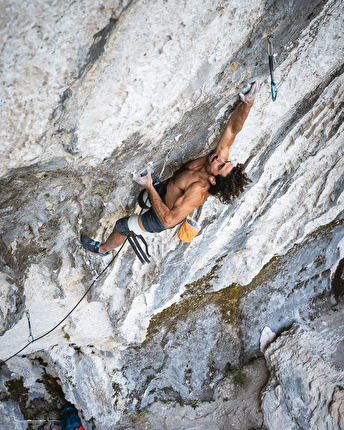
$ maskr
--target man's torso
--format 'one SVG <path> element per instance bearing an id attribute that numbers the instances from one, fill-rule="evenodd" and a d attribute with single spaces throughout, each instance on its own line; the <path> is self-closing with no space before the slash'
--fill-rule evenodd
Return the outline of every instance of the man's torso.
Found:
<path id="1" fill-rule="evenodd" d="M 164 199 L 165 204 L 171 209 L 178 198 L 184 194 L 188 187 L 196 183 L 199 187 L 199 192 L 203 194 L 201 203 L 203 203 L 209 196 L 208 190 L 210 186 L 208 175 L 203 168 L 205 165 L 206 156 L 205 156 L 186 163 L 179 168 L 168 182 L 166 192 Z"/>

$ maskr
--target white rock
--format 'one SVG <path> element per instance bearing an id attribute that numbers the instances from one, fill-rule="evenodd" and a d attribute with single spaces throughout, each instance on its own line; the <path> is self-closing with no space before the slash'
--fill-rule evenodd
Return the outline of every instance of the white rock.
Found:
<path id="1" fill-rule="evenodd" d="M 260 351 L 264 353 L 271 343 L 275 341 L 276 337 L 276 333 L 272 332 L 272 330 L 268 327 L 264 327 L 264 328 L 261 334 L 260 341 Z"/>

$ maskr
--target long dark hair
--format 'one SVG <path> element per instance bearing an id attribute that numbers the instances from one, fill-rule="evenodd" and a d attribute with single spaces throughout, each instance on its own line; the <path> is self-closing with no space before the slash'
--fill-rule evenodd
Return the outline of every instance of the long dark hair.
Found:
<path id="1" fill-rule="evenodd" d="M 224 177 L 220 175 L 215 177 L 216 185 L 211 185 L 209 189 L 209 193 L 214 196 L 220 199 L 221 202 L 229 205 L 234 198 L 239 196 L 244 189 L 251 181 L 244 170 L 244 164 L 239 164 L 234 167 L 228 175 Z"/>

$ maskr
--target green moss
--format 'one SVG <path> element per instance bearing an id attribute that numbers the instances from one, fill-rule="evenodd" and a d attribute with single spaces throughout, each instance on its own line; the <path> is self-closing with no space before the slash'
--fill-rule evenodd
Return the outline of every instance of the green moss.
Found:
<path id="1" fill-rule="evenodd" d="M 50 394 L 51 397 L 55 399 L 59 399 L 59 400 L 64 407 L 70 406 L 69 405 L 69 404 L 65 399 L 64 394 L 62 389 L 62 385 L 58 377 L 54 377 L 50 374 L 46 372 L 43 376 L 43 379 L 37 379 L 36 382 L 42 383 L 45 387 L 46 391 Z"/>
<path id="2" fill-rule="evenodd" d="M 342 225 L 343 221 L 339 220 L 331 223 L 310 234 L 302 244 L 296 244 L 286 255 L 273 257 L 252 280 L 249 284 L 244 287 L 235 283 L 216 292 L 208 292 L 212 286 L 212 280 L 218 278 L 217 274 L 221 266 L 221 262 L 226 256 L 219 258 L 209 272 L 198 280 L 185 286 L 186 292 L 181 296 L 181 300 L 153 317 L 150 322 L 147 332 L 146 342 L 150 341 L 151 338 L 160 332 L 163 326 L 168 331 L 174 332 L 179 321 L 189 321 L 196 320 L 199 313 L 204 309 L 212 305 L 221 312 L 222 322 L 237 326 L 240 319 L 245 318 L 243 311 L 239 307 L 241 298 L 249 292 L 258 288 L 265 288 L 275 282 L 278 275 L 289 266 L 290 262 L 298 258 L 299 253 L 304 251 L 313 246 L 315 242 L 326 241 L 327 236 L 332 237 L 333 233 L 332 230 Z M 300 266 L 300 271 L 304 268 Z M 324 272 L 318 275 L 322 276 Z"/>
<path id="3" fill-rule="evenodd" d="M 231 378 L 234 385 L 239 386 L 243 386 L 247 379 L 247 376 L 243 373 L 239 372 L 235 372 L 227 371 L 224 373 L 224 377 L 229 378 Z"/>
<path id="4" fill-rule="evenodd" d="M 215 273 L 216 271 L 222 267 L 223 266 L 215 265 L 208 274 L 205 275 L 198 280 L 190 284 L 185 285 L 185 291 L 181 296 L 181 298 L 185 298 L 204 292 L 208 290 L 212 287 L 212 284 L 209 282 L 214 279 L 217 279 L 218 277 Z"/>
<path id="5" fill-rule="evenodd" d="M 218 277 L 215 273 L 220 267 L 217 263 L 209 273 L 193 283 L 188 285 L 188 295 L 182 295 L 182 301 L 174 304 L 153 317 L 148 328 L 146 342 L 153 336 L 158 333 L 163 325 L 167 326 L 169 330 L 173 330 L 174 326 L 178 321 L 182 321 L 199 312 L 210 304 L 213 304 L 219 308 L 222 314 L 224 322 L 233 323 L 235 318 L 238 299 L 242 286 L 235 283 L 219 291 L 207 293 L 206 290 L 210 288 L 210 281 Z M 216 263 L 220 262 L 225 256 L 218 258 Z"/>
<path id="6" fill-rule="evenodd" d="M 190 320 L 193 315 L 195 316 L 203 309 L 212 304 L 218 308 L 221 312 L 223 321 L 224 321 L 233 325 L 236 314 L 238 302 L 241 295 L 242 286 L 234 283 L 228 287 L 216 292 L 204 293 L 195 293 L 195 295 L 187 298 L 178 303 L 174 304 L 153 317 L 150 322 L 147 332 L 147 336 L 145 342 L 149 341 L 154 335 L 161 331 L 161 327 L 163 326 L 167 327 L 169 331 L 174 331 L 175 326 L 178 321 Z"/>
<path id="7" fill-rule="evenodd" d="M 215 272 L 219 270 L 223 266 L 218 264 L 228 255 L 226 254 L 216 260 L 214 267 L 210 271 L 210 272 L 205 275 L 198 280 L 190 284 L 185 285 L 185 292 L 181 296 L 181 298 L 186 298 L 191 296 L 197 294 L 204 292 L 210 289 L 213 285 L 209 282 L 214 279 L 218 279 L 218 275 L 215 275 Z"/>
<path id="8" fill-rule="evenodd" d="M 70 337 L 68 333 L 66 332 L 65 331 L 65 326 L 63 326 L 62 329 L 61 329 L 64 334 L 64 337 L 69 341 L 70 341 Z"/>
<path id="9" fill-rule="evenodd" d="M 19 378 L 21 379 L 15 379 L 7 381 L 5 384 L 10 392 L 12 390 L 17 390 L 23 388 L 24 386 L 23 381 L 23 377 Z"/>
<path id="10" fill-rule="evenodd" d="M 232 382 L 237 386 L 243 386 L 247 378 L 245 374 L 243 373 L 239 373 L 234 374 L 232 378 Z"/>
<path id="11" fill-rule="evenodd" d="M 198 405 L 196 400 L 192 400 L 191 402 L 191 406 L 194 410 L 198 407 L 200 406 Z"/>
<path id="12" fill-rule="evenodd" d="M 23 381 L 23 377 L 22 377 L 18 379 L 13 379 L 5 382 L 5 385 L 8 390 L 9 393 L 12 400 L 18 401 L 21 396 L 28 393 L 29 389 L 25 387 L 24 386 Z"/>

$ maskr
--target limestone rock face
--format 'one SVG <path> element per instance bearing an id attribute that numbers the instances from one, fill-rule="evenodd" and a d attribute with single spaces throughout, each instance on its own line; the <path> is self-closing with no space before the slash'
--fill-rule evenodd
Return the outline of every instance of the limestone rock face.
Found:
<path id="1" fill-rule="evenodd" d="M 25 348 L 1 368 L 1 408 L 4 422 L 12 429 L 14 415 L 25 429 L 25 420 L 40 417 L 39 411 L 59 410 L 70 402 L 79 410 L 87 429 L 132 425 L 131 414 L 148 420 L 143 412 L 162 404 L 203 405 L 216 399 L 224 376 L 260 356 L 258 341 L 265 325 L 278 335 L 294 323 L 308 325 L 331 310 L 344 294 L 344 212 L 343 101 L 344 83 L 343 2 L 339 0 L 288 1 L 180 1 L 152 0 L 148 2 L 99 0 L 35 2 L 4 0 L 1 5 L 1 102 L 0 131 L 1 161 L 0 360 L 5 360 Z M 82 231 L 101 241 L 109 235 L 117 219 L 139 211 L 135 201 L 141 188 L 130 177 L 151 163 L 157 176 L 167 159 L 163 179 L 168 178 L 183 162 L 208 153 L 215 146 L 228 119 L 240 101 L 238 95 L 259 78 L 264 83 L 247 120 L 230 151 L 230 161 L 243 163 L 252 182 L 240 198 L 227 207 L 211 197 L 191 215 L 203 226 L 200 234 L 189 244 L 181 243 L 173 230 L 147 236 L 152 260 L 143 266 L 127 244 L 116 259 L 85 255 L 78 239 Z M 267 37 L 273 37 L 277 102 L 271 101 Z M 224 426 L 238 425 L 229 414 L 220 421 Z M 333 420 L 342 413 L 340 406 L 332 413 Z M 94 274 L 105 270 L 93 284 Z M 162 425 L 149 420 L 152 429 Z M 261 415 L 257 414 L 257 425 L 263 424 Z"/>
<path id="2" fill-rule="evenodd" d="M 262 407 L 266 426 L 271 429 L 276 429 L 281 426 L 287 430 L 302 428 L 319 429 L 329 428 L 339 430 L 344 427 L 344 356 L 343 351 L 344 331 L 342 307 L 338 316 L 339 308 L 317 321 L 312 328 L 295 323 L 290 330 L 286 331 L 268 349 L 265 354 L 270 374 L 270 378 L 262 396 Z"/>

